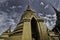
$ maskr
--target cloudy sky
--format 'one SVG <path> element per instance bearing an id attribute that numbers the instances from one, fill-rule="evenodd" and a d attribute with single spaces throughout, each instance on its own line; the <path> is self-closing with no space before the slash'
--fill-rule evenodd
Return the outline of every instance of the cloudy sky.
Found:
<path id="1" fill-rule="evenodd" d="M 0 35 L 5 31 L 8 29 L 10 28 L 8 27 L 11 27 L 11 31 L 15 30 L 13 29 L 17 27 L 16 26 L 19 22 L 23 13 L 26 9 L 28 5 L 28 3 L 29 1 L 32 11 L 36 12 L 36 16 L 37 15 L 42 19 L 44 20 L 44 24 L 46 25 L 49 30 L 52 30 L 54 27 L 56 23 L 55 23 L 57 19 L 56 18 L 56 14 L 54 10 L 51 6 L 51 5 L 55 7 L 59 12 L 60 10 L 60 1 L 58 0 L 0 0 Z M 3 29 L 4 29 L 4 30 L 3 31 Z"/>

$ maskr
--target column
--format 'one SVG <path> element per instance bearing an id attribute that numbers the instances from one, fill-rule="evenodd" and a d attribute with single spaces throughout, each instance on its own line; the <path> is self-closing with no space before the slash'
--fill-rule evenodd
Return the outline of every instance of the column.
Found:
<path id="1" fill-rule="evenodd" d="M 46 26 L 45 26 L 43 21 L 41 19 L 39 22 L 38 20 L 38 25 L 40 36 L 40 40 L 49 40 L 47 30 Z"/>
<path id="2" fill-rule="evenodd" d="M 25 20 L 23 27 L 23 29 L 22 40 L 32 40 L 32 37 L 31 34 L 32 36 L 31 31 L 31 25 L 30 21 Z"/>

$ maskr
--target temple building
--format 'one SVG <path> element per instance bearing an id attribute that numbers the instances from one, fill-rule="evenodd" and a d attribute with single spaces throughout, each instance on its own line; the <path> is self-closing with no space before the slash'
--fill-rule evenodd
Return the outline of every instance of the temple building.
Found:
<path id="1" fill-rule="evenodd" d="M 24 13 L 21 18 L 20 23 L 17 24 L 17 26 L 13 32 L 9 31 L 11 30 L 9 29 L 1 35 L 0 40 L 59 40 L 59 35 L 57 34 L 53 31 L 48 29 L 44 24 L 44 20 L 40 19 L 40 17 L 36 15 L 36 13 L 35 12 L 31 10 L 30 6 L 28 5 L 26 12 L 25 10 Z"/>

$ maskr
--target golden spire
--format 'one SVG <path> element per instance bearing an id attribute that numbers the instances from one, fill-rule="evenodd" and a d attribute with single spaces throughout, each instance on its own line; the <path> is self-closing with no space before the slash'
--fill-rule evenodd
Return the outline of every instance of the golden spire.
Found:
<path id="1" fill-rule="evenodd" d="M 31 10 L 31 8 L 29 3 L 28 1 L 28 5 L 27 10 Z"/>

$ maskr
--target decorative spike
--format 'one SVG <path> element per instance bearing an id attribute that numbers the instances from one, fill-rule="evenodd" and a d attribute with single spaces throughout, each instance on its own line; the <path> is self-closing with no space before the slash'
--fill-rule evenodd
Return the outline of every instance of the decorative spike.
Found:
<path id="1" fill-rule="evenodd" d="M 57 9 L 55 8 L 54 7 L 51 3 L 50 4 L 57 14 L 58 13 L 59 13 Z"/>
<path id="2" fill-rule="evenodd" d="M 31 10 L 30 3 L 28 1 L 28 5 L 27 10 Z"/>
<path id="3" fill-rule="evenodd" d="M 59 14 L 58 10 L 53 7 L 53 8 L 57 14 L 58 12 Z"/>
<path id="4" fill-rule="evenodd" d="M 28 5 L 27 10 L 31 10 L 30 5 Z"/>

